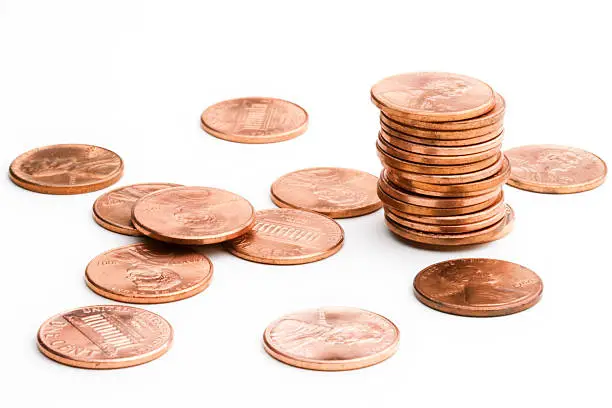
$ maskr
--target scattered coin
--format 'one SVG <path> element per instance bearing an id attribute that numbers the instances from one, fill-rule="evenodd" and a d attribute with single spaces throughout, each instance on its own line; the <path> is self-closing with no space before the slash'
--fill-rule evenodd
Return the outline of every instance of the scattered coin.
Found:
<path id="1" fill-rule="evenodd" d="M 86 284 L 95 292 L 102 296 L 122 302 L 151 304 L 156 303 L 164 303 L 184 299 L 195 295 L 207 288 L 212 278 L 213 268 L 211 261 L 205 256 L 189 248 L 182 246 L 173 246 L 150 241 L 129 245 L 113 249 L 95 257 L 86 268 Z"/>
<path id="2" fill-rule="evenodd" d="M 604 161 L 597 156 L 584 150 L 570 147 L 551 145 L 531 145 L 511 149 L 505 152 L 511 164 L 511 174 L 507 184 L 528 191 L 543 193 L 564 194 L 582 192 L 596 188 L 604 182 L 607 172 L 607 167 Z"/>
<path id="3" fill-rule="evenodd" d="M 344 233 L 339 224 L 327 216 L 307 211 L 285 208 L 256 211 L 255 220 L 255 225 L 249 232 L 238 238 L 227 243 L 226 248 L 233 254 L 244 259 L 260 263 L 269 264 L 288 265 L 310 263 L 329 257 L 339 251 L 343 245 Z"/>
<path id="4" fill-rule="evenodd" d="M 38 332 L 37 340 L 39 349 L 45 356 L 60 363 L 80 368 L 101 369 L 123 368 L 143 364 L 158 358 L 167 352 L 171 345 L 173 337 L 173 331 L 169 323 L 159 315 L 142 309 L 121 305 L 100 305 L 77 308 L 57 315 L 44 322 Z"/>
<path id="5" fill-rule="evenodd" d="M 493 90 L 485 83 L 467 76 L 449 73 L 429 72 L 419 72 L 396 75 L 382 80 L 372 87 L 371 96 L 374 104 L 384 111 L 399 117 L 428 122 L 440 122 L 455 121 L 477 117 L 493 109 L 495 104 L 495 96 Z"/>
<path id="6" fill-rule="evenodd" d="M 479 258 L 467 258 L 446 261 L 432 265 L 419 272 L 414 281 L 414 293 L 421 302 L 434 309 L 448 313 L 465 316 L 500 316 L 519 312 L 528 309 L 537 303 L 541 297 L 543 289 L 542 281 L 537 274 L 529 269 L 514 263 L 500 260 Z"/>
<path id="7" fill-rule="evenodd" d="M 105 193 L 94 202 L 93 209 L 93 218 L 99 225 L 108 230 L 122 234 L 134 236 L 139 236 L 143 234 L 133 226 L 131 219 L 134 203 L 140 198 L 152 192 L 167 188 L 180 186 L 178 184 L 162 183 L 148 183 L 144 184 L 136 184 L 122 187 Z"/>
<path id="8" fill-rule="evenodd" d="M 193 245 L 213 244 L 229 240 L 242 235 L 252 228 L 254 221 L 254 209 L 248 201 L 233 193 L 219 189 L 204 187 L 173 187 L 148 194 L 137 201 L 133 208 L 132 221 L 137 229 L 145 235 L 158 240 L 170 243 Z"/>
<path id="9" fill-rule="evenodd" d="M 308 115 L 304 109 L 293 103 L 280 99 L 256 97 L 250 97 L 223 101 L 211 106 L 204 111 L 201 117 L 201 126 L 207 133 L 222 139 L 242 143 L 270 143 L 284 141 L 297 137 L 306 131 L 308 124 Z"/>
<path id="10" fill-rule="evenodd" d="M 280 207 L 286 207 L 314 211 L 335 218 L 355 217 L 373 212 L 381 208 L 382 204 L 376 193 L 377 177 L 365 172 L 351 169 L 324 167 L 300 170 L 284 175 L 272 184 L 271 191 L 271 197 L 273 202 Z"/>
<path id="11" fill-rule="evenodd" d="M 358 369 L 374 365 L 388 359 L 396 352 L 399 341 L 399 330 L 391 321 L 380 315 L 360 309 L 343 307 L 325 307 L 286 315 L 270 324 L 265 331 L 263 338 L 264 349 L 274 358 L 284 363 L 301 368 L 326 371 L 338 371 Z"/>
<path id="12" fill-rule="evenodd" d="M 61 195 L 86 193 L 106 188 L 119 180 L 123 173 L 123 163 L 120 157 L 112 151 L 97 146 L 77 144 L 59 144 L 33 149 L 17 157 L 10 165 L 9 174 L 11 180 L 16 184 L 25 189 L 40 193 Z"/>

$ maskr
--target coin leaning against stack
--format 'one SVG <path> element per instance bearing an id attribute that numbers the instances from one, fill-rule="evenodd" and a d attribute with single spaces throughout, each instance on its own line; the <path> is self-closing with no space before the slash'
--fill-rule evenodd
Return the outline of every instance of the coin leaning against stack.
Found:
<path id="1" fill-rule="evenodd" d="M 384 205 L 387 225 L 394 234 L 413 242 L 430 246 L 453 246 L 485 243 L 501 238 L 511 230 L 514 218 L 513 210 L 504 203 L 502 187 L 510 175 L 510 165 L 500 149 L 504 135 L 503 120 L 505 109 L 505 100 L 485 83 L 474 78 L 451 73 L 420 72 L 397 75 L 384 79 L 371 88 L 371 100 L 381 111 L 377 151 L 384 168 L 378 183 L 378 194 Z"/>

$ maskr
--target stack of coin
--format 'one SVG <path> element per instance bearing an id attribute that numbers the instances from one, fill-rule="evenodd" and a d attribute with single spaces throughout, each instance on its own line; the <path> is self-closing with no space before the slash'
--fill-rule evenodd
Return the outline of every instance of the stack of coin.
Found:
<path id="1" fill-rule="evenodd" d="M 381 111 L 381 127 L 377 143 L 378 155 L 384 167 L 378 185 L 378 194 L 384 205 L 387 224 L 392 232 L 411 241 L 425 245 L 446 246 L 477 244 L 498 239 L 509 232 L 514 218 L 513 212 L 504 202 L 502 187 L 510 173 L 510 164 L 501 151 L 505 105 L 503 98 L 485 83 L 467 76 L 445 73 L 421 72 L 397 75 L 387 78 L 374 85 L 371 91 L 371 100 Z"/>

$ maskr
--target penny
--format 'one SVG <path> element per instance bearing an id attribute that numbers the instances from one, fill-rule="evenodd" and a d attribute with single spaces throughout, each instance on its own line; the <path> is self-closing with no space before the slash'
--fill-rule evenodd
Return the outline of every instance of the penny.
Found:
<path id="1" fill-rule="evenodd" d="M 155 191 L 167 188 L 179 186 L 178 184 L 162 183 L 147 183 L 145 184 L 136 184 L 122 187 L 108 192 L 99 197 L 94 203 L 93 208 L 93 218 L 99 225 L 108 230 L 122 234 L 134 236 L 138 236 L 142 235 L 133 225 L 131 219 L 133 205 L 141 197 Z"/>
<path id="2" fill-rule="evenodd" d="M 397 351 L 399 340 L 399 329 L 388 319 L 372 312 L 355 308 L 341 307 L 323 307 L 317 309 L 307 310 L 286 315 L 271 323 L 266 329 L 263 336 L 263 343 L 265 351 L 279 361 L 293 366 L 307 369 L 327 371 L 339 371 L 363 368 L 382 362 L 392 356 Z"/>
<path id="3" fill-rule="evenodd" d="M 224 190 L 206 187 L 174 187 L 153 192 L 139 199 L 133 207 L 132 221 L 137 229 L 145 235 L 158 240 L 171 243 L 193 245 L 213 244 L 229 240 L 242 235 L 252 228 L 254 221 L 254 209 L 248 201 L 238 195 Z"/>
<path id="4" fill-rule="evenodd" d="M 59 144 L 33 149 L 17 157 L 11 164 L 9 170 L 10 179 L 19 186 L 25 189 L 40 193 L 61 195 L 86 193 L 106 188 L 119 180 L 123 173 L 123 162 L 117 154 L 109 150 L 97 146 L 78 144 Z"/>
<path id="5" fill-rule="evenodd" d="M 158 243 L 150 241 L 125 246 L 113 249 L 95 257 L 86 268 L 86 282 L 90 289 L 102 296 L 122 302 L 151 304 L 156 303 L 165 303 L 183 299 L 196 295 L 207 288 L 212 278 L 213 268 L 211 261 L 205 256 L 189 248 Z"/>
<path id="6" fill-rule="evenodd" d="M 390 162 L 395 164 L 397 160 L 394 161 L 388 160 L 388 156 L 384 156 L 379 152 L 379 157 L 388 171 L 389 178 L 396 184 L 400 186 L 409 182 L 413 183 L 417 182 L 429 184 L 449 185 L 470 183 L 485 179 L 495 174 L 501 169 L 504 162 L 502 153 L 498 160 L 491 166 L 481 170 L 463 174 L 454 174 L 434 175 L 411 172 L 389 166 Z"/>
<path id="7" fill-rule="evenodd" d="M 487 126 L 502 120 L 505 112 L 505 102 L 503 98 L 500 94 L 496 93 L 495 98 L 495 105 L 493 109 L 483 115 L 470 119 L 448 122 L 425 122 L 406 118 L 389 114 L 389 118 L 403 123 L 412 126 L 426 129 L 439 130 L 464 130 L 478 128 Z"/>
<path id="8" fill-rule="evenodd" d="M 301 264 L 313 262 L 329 257 L 341 249 L 344 239 L 344 232 L 340 225 L 332 219 L 323 215 L 307 211 L 285 208 L 256 211 L 255 224 L 251 231 L 240 237 L 227 243 L 226 248 L 233 254 L 243 259 L 266 264 L 289 265 Z"/>
<path id="9" fill-rule="evenodd" d="M 397 119 L 394 119 L 386 115 L 383 110 L 381 113 L 381 122 L 398 131 L 413 136 L 428 139 L 457 140 L 472 139 L 496 132 L 500 132 L 503 127 L 503 121 L 494 122 L 491 124 L 481 127 L 463 130 L 433 130 L 410 126 Z"/>
<path id="10" fill-rule="evenodd" d="M 497 130 L 477 137 L 466 139 L 430 139 L 413 136 L 395 129 L 387 124 L 384 120 L 380 120 L 381 131 L 388 134 L 389 136 L 408 142 L 426 146 L 441 147 L 459 147 L 472 146 L 488 142 L 500 136 L 504 131 L 503 127 Z"/>
<path id="11" fill-rule="evenodd" d="M 417 72 L 397 75 L 384 79 L 373 86 L 371 90 L 372 102 L 382 110 L 387 111 L 396 116 L 427 122 L 438 122 L 455 121 L 477 117 L 493 109 L 495 102 L 494 92 L 488 85 L 481 81 L 467 76 L 449 73 L 431 72 Z"/>
<path id="12" fill-rule="evenodd" d="M 300 170 L 284 175 L 273 183 L 271 190 L 271 197 L 273 202 L 280 207 L 295 208 L 317 212 L 333 218 L 355 217 L 373 212 L 381 208 L 382 204 L 378 198 L 376 190 L 377 177 L 362 171 L 350 169 L 325 167 Z"/>
<path id="13" fill-rule="evenodd" d="M 280 142 L 294 138 L 302 134 L 307 130 L 308 122 L 308 114 L 303 108 L 295 104 L 281 99 L 258 97 L 249 97 L 223 101 L 211 106 L 205 110 L 201 116 L 201 127 L 208 133 L 214 136 L 228 141 L 251 144 Z"/>
<path id="14" fill-rule="evenodd" d="M 142 309 L 123 305 L 98 305 L 78 308 L 54 316 L 42 324 L 38 332 L 37 341 L 39 350 L 49 358 L 63 364 L 76 367 L 94 369 L 108 369 L 128 367 L 143 364 L 158 358 L 167 352 L 173 340 L 173 330 L 169 323 L 159 315 Z"/>
<path id="15" fill-rule="evenodd" d="M 528 191 L 543 193 L 564 194 L 582 192 L 596 188 L 604 182 L 607 172 L 607 167 L 604 161 L 597 156 L 581 149 L 563 146 L 551 145 L 531 145 L 511 149 L 505 152 L 511 164 L 511 174 L 507 184 Z"/>
<path id="16" fill-rule="evenodd" d="M 437 176 L 460 175 L 469 174 L 484 170 L 490 167 L 501 160 L 502 154 L 498 151 L 495 155 L 483 160 L 474 163 L 450 165 L 435 165 L 421 164 L 404 160 L 392 155 L 392 149 L 378 138 L 376 146 L 379 158 L 384 166 L 393 168 L 405 172 L 413 173 L 418 173 L 424 176 Z"/>
<path id="17" fill-rule="evenodd" d="M 421 154 L 402 149 L 394 140 L 388 140 L 381 131 L 379 134 L 379 146 L 390 155 L 399 159 L 415 163 L 438 166 L 460 166 L 480 162 L 495 156 L 499 155 L 500 147 L 498 146 L 485 151 L 471 154 L 465 154 L 453 156 L 449 155 L 443 156 Z"/>
<path id="18" fill-rule="evenodd" d="M 462 316 L 487 317 L 507 315 L 523 311 L 533 306 L 540 300 L 543 290 L 543 283 L 539 276 L 531 270 L 518 264 L 502 260 L 479 258 L 465 258 L 445 261 L 429 266 L 418 273 L 414 280 L 414 292 L 418 300 L 429 307 L 444 312 Z"/>
<path id="19" fill-rule="evenodd" d="M 424 195 L 432 197 L 453 198 L 464 198 L 478 196 L 484 194 L 489 193 L 502 187 L 497 187 L 489 189 L 478 191 L 459 192 L 447 193 L 429 190 L 420 189 L 411 185 L 402 185 L 404 186 L 398 187 L 409 192 L 416 194 Z"/>
<path id="20" fill-rule="evenodd" d="M 498 133 L 491 139 L 464 146 L 435 146 L 424 144 L 420 144 L 421 139 L 412 139 L 408 140 L 403 137 L 397 137 L 393 135 L 394 131 L 381 124 L 382 129 L 379 133 L 379 137 L 381 137 L 390 144 L 400 149 L 423 155 L 442 156 L 459 156 L 476 154 L 500 147 L 504 137 L 503 131 Z"/>

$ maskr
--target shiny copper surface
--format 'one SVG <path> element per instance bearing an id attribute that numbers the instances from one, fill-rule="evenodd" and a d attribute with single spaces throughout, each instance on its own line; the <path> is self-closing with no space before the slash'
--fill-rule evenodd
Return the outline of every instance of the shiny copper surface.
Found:
<path id="1" fill-rule="evenodd" d="M 224 190 L 206 187 L 175 187 L 150 193 L 137 201 L 133 208 L 132 221 L 137 229 L 145 235 L 158 240 L 171 243 L 196 245 L 217 243 L 229 240 L 242 235 L 252 228 L 254 221 L 254 209 L 248 201 L 238 195 Z"/>
<path id="2" fill-rule="evenodd" d="M 478 128 L 487 126 L 502 120 L 505 112 L 505 102 L 503 98 L 500 94 L 496 93 L 495 98 L 495 105 L 493 109 L 483 115 L 473 118 L 459 121 L 443 122 L 426 122 L 410 119 L 405 117 L 390 115 L 388 116 L 394 120 L 399 121 L 407 125 L 425 129 L 440 130 L 447 130 L 451 131 L 458 130 L 462 130 Z"/>
<path id="3" fill-rule="evenodd" d="M 467 76 L 449 73 L 431 72 L 419 72 L 396 75 L 382 80 L 372 87 L 371 96 L 374 103 L 381 109 L 400 117 L 429 122 L 441 122 L 462 120 L 476 117 L 490 111 L 495 106 L 495 98 L 493 90 L 486 84 L 481 81 Z"/>
<path id="4" fill-rule="evenodd" d="M 136 201 L 143 196 L 155 191 L 167 188 L 180 186 L 176 184 L 164 183 L 147 183 L 125 186 L 105 193 L 94 202 L 93 209 L 93 217 L 96 222 L 103 227 L 111 231 L 126 235 L 137 236 L 143 235 L 133 225 L 131 219 L 133 206 Z"/>
<path id="5" fill-rule="evenodd" d="M 408 142 L 427 146 L 440 147 L 459 147 L 472 146 L 488 142 L 498 137 L 504 132 L 503 127 L 497 130 L 480 136 L 466 139 L 429 139 L 410 135 L 398 129 L 393 128 L 391 123 L 381 116 L 381 131 L 382 131 L 392 137 Z"/>
<path id="6" fill-rule="evenodd" d="M 543 283 L 537 274 L 526 267 L 510 262 L 501 260 L 478 258 L 466 258 L 446 261 L 432 265 L 422 270 L 414 279 L 414 293 L 421 302 L 434 309 L 448 313 L 465 316 L 500 316 L 519 312 L 529 308 L 536 304 L 541 297 L 543 290 Z"/>
<path id="7" fill-rule="evenodd" d="M 381 122 L 387 126 L 397 131 L 408 135 L 427 139 L 444 140 L 460 140 L 471 139 L 484 136 L 493 133 L 499 133 L 503 127 L 503 121 L 497 121 L 485 126 L 471 129 L 461 130 L 433 130 L 410 126 L 397 119 L 394 119 L 387 115 L 382 110 L 381 115 Z"/>
<path id="8" fill-rule="evenodd" d="M 553 145 L 531 145 L 511 149 L 505 152 L 511 164 L 512 169 L 508 184 L 524 190 L 542 193 L 564 194 L 582 192 L 596 188 L 604 182 L 607 172 L 607 167 L 604 161 L 597 156 L 584 150 L 570 147 Z"/>
<path id="9" fill-rule="evenodd" d="M 223 101 L 211 106 L 204 111 L 201 117 L 201 126 L 207 133 L 222 139 L 242 143 L 270 143 L 288 140 L 303 134 L 307 130 L 308 122 L 308 115 L 304 109 L 293 103 L 281 99 L 257 97 L 250 97 Z"/>
<path id="10" fill-rule="evenodd" d="M 171 345 L 173 337 L 173 331 L 169 323 L 159 315 L 142 309 L 121 305 L 99 305 L 78 308 L 57 315 L 44 322 L 39 330 L 37 338 L 39 350 L 46 356 L 60 363 L 81 368 L 100 369 L 122 368 L 142 364 L 155 359 L 167 352 Z"/>
<path id="11" fill-rule="evenodd" d="M 458 234 L 477 231 L 486 228 L 495 224 L 505 217 L 505 212 L 502 207 L 502 211 L 498 211 L 491 217 L 483 220 L 468 224 L 448 225 L 439 225 L 416 222 L 399 216 L 390 210 L 385 212 L 386 217 L 402 226 L 414 230 L 442 234 Z"/>
<path id="12" fill-rule="evenodd" d="M 87 285 L 95 292 L 110 299 L 131 303 L 144 303 L 149 304 L 170 302 L 190 297 L 201 292 L 208 287 L 213 273 L 213 267 L 211 261 L 205 256 L 189 248 L 182 246 L 174 246 L 150 241 L 114 248 L 96 257 L 87 265 L 85 277 Z"/>
<path id="13" fill-rule="evenodd" d="M 391 321 L 380 315 L 360 309 L 343 307 L 325 307 L 286 315 L 270 324 L 264 332 L 263 339 L 264 348 L 271 356 L 284 363 L 306 369 L 329 371 L 338 371 L 364 368 L 381 362 L 392 356 L 396 352 L 399 341 L 399 330 Z"/>
<path id="14" fill-rule="evenodd" d="M 350 169 L 325 167 L 300 170 L 284 175 L 274 182 L 271 188 L 271 197 L 273 202 L 280 207 L 294 208 L 313 211 L 335 218 L 353 217 L 370 213 L 379 209 L 382 205 L 376 193 L 377 177 L 362 171 Z"/>
<path id="15" fill-rule="evenodd" d="M 66 194 L 78 194 L 90 192 L 106 188 L 119 180 L 123 173 L 123 163 L 120 157 L 112 151 L 96 146 L 77 144 L 64 144 L 41 147 L 31 150 L 17 157 L 10 165 L 9 174 L 11 181 L 23 188 L 40 193 L 61 195 Z"/>
<path id="16" fill-rule="evenodd" d="M 245 259 L 259 263 L 285 265 L 301 264 L 313 262 L 329 257 L 339 251 L 343 244 L 345 234 L 339 224 L 329 217 L 312 212 L 286 208 L 256 211 L 255 224 L 251 231 L 244 235 L 227 243 L 226 247 L 232 254 Z"/>

